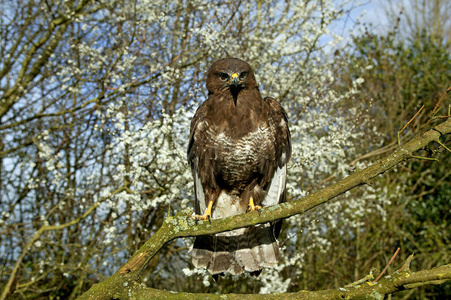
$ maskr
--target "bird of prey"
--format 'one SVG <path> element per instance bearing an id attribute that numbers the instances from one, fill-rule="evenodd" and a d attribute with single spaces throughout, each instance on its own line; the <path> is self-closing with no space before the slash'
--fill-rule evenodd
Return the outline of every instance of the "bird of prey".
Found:
<path id="1" fill-rule="evenodd" d="M 277 101 L 271 97 L 262 98 L 251 66 L 244 61 L 236 58 L 226 58 L 214 62 L 208 71 L 206 84 L 208 91 L 208 98 L 197 110 L 191 122 L 188 156 L 194 180 L 196 221 L 223 218 L 256 210 L 260 212 L 261 207 L 271 206 L 285 201 L 287 164 L 291 155 L 291 141 L 286 112 Z M 279 260 L 279 248 L 276 239 L 280 233 L 281 219 L 272 222 L 212 235 L 198 236 L 195 240 L 192 253 L 192 264 L 198 268 L 206 268 L 216 280 L 227 271 L 235 275 L 247 272 L 258 277 L 263 267 L 275 266 Z"/>

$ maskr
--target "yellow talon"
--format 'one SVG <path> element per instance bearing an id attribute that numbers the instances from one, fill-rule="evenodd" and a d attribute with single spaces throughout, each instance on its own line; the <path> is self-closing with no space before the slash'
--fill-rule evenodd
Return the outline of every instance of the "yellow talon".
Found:
<path id="1" fill-rule="evenodd" d="M 250 211 L 252 211 L 257 210 L 259 214 L 260 217 L 261 212 L 261 208 L 263 207 L 256 205 L 254 205 L 254 201 L 252 195 L 249 200 L 249 204 L 246 210 L 246 213 Z"/>
<path id="2" fill-rule="evenodd" d="M 193 216 L 194 221 L 195 219 L 196 225 L 199 220 L 208 220 L 211 224 L 211 217 L 212 211 L 213 201 L 209 201 L 209 203 L 204 214 L 202 215 L 197 215 Z"/>

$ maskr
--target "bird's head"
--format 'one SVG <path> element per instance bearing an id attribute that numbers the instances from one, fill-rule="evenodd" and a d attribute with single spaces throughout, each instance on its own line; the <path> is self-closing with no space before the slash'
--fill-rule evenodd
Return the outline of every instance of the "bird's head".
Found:
<path id="1" fill-rule="evenodd" d="M 213 94 L 218 93 L 230 92 L 235 100 L 238 95 L 242 90 L 256 88 L 256 80 L 252 69 L 250 65 L 244 61 L 236 58 L 226 58 L 214 62 L 207 73 L 207 88 L 209 92 Z"/>

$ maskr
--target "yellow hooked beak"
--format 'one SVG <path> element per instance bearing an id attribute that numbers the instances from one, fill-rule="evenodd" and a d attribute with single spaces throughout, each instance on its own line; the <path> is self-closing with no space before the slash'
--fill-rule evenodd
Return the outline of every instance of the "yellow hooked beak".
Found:
<path id="1" fill-rule="evenodd" d="M 233 73 L 231 76 L 231 81 L 228 83 L 234 85 L 234 86 L 238 86 L 242 83 L 241 82 L 239 79 L 239 75 L 237 73 Z"/>

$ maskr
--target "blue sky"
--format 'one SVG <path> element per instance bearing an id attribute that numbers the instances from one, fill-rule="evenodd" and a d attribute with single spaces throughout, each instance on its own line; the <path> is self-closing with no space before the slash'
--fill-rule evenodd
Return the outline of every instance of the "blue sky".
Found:
<path id="1" fill-rule="evenodd" d="M 388 27 L 388 21 L 384 7 L 387 3 L 383 1 L 377 0 L 366 0 L 361 1 L 355 0 L 349 3 L 348 8 L 352 8 L 351 12 L 343 18 L 343 23 L 346 29 L 352 29 L 353 32 L 358 33 L 359 29 L 363 29 L 363 24 L 367 25 L 372 24 L 372 29 L 379 33 L 383 33 L 387 31 Z M 347 32 L 343 32 L 343 36 L 347 36 Z M 360 25 L 356 26 L 357 21 Z"/>

